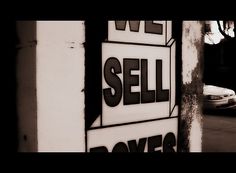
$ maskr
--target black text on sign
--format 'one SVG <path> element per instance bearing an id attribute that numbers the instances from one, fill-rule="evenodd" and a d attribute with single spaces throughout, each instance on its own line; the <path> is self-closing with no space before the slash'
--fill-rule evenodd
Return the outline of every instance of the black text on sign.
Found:
<path id="1" fill-rule="evenodd" d="M 163 45 L 167 45 L 168 41 L 172 38 L 172 34 L 171 29 L 172 25 L 171 21 L 109 21 L 108 24 L 108 41 L 115 41 L 122 42 L 137 43 L 148 44 Z"/>
<path id="2" fill-rule="evenodd" d="M 169 90 L 162 90 L 162 60 L 156 60 L 156 79 L 155 77 L 156 85 L 156 90 L 148 90 L 148 59 L 133 59 L 123 58 L 123 70 L 121 64 L 118 59 L 114 57 L 109 57 L 105 63 L 104 70 L 104 76 L 106 83 L 111 87 L 103 89 L 104 99 L 107 105 L 112 107 L 116 106 L 120 103 L 123 93 L 123 104 L 125 105 L 145 103 L 159 102 L 164 101 L 169 101 Z M 132 92 L 131 89 L 132 86 L 139 86 L 139 83 L 141 83 L 141 92 Z M 132 70 L 140 70 L 141 75 L 131 75 Z M 117 75 L 121 73 L 123 74 L 123 80 L 120 79 Z M 112 89 L 114 90 L 114 94 L 112 93 Z M 123 85 L 122 82 L 123 81 Z"/>

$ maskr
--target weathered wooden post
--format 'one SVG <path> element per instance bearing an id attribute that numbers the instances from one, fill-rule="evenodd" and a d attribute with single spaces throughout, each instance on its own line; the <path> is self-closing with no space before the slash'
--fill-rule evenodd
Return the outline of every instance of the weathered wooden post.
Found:
<path id="1" fill-rule="evenodd" d="M 203 85 L 202 81 L 203 69 L 203 62 L 204 30 L 204 22 L 198 21 L 183 21 L 182 44 L 182 70 L 181 93 L 180 119 L 179 136 L 179 152 L 201 152 L 202 134 L 202 101 Z"/>

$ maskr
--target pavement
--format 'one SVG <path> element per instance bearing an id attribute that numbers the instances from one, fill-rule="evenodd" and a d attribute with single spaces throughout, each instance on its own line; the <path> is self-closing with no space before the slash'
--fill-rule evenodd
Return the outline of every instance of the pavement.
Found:
<path id="1" fill-rule="evenodd" d="M 204 112 L 203 121 L 203 130 L 202 151 L 205 152 L 236 152 L 236 109 L 230 109 L 228 110 L 212 111 Z"/>

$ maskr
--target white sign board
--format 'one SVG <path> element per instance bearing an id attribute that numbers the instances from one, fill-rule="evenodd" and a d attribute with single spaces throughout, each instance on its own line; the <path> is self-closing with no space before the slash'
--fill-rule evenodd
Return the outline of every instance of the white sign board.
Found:
<path id="1" fill-rule="evenodd" d="M 172 31 L 171 33 L 172 23 L 171 21 L 109 21 L 108 24 L 108 41 L 126 42 L 133 43 L 151 44 L 158 45 L 167 45 L 167 44 L 172 37 Z"/>
<path id="2" fill-rule="evenodd" d="M 106 125 L 123 123 L 162 118 L 170 116 L 170 112 L 173 108 L 174 104 L 170 105 L 171 99 L 175 100 L 175 97 L 170 98 L 171 94 L 171 81 L 175 79 L 175 71 L 172 72 L 170 68 L 171 49 L 175 45 L 174 43 L 168 47 L 138 45 L 113 43 L 103 43 L 102 48 L 102 75 L 103 73 L 102 81 L 103 95 L 102 124 Z"/>
<path id="3" fill-rule="evenodd" d="M 93 129 L 88 131 L 87 138 L 87 146 L 88 146 L 87 150 L 90 152 L 152 152 L 156 151 L 165 152 L 175 151 L 176 153 L 177 147 L 177 139 L 178 123 L 178 119 L 176 116 L 173 118 L 165 119 L 139 123 L 126 125 L 103 128 Z"/>

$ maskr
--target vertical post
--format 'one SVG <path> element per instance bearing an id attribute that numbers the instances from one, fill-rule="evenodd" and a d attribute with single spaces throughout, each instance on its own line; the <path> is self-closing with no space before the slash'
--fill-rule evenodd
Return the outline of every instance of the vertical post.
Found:
<path id="1" fill-rule="evenodd" d="M 202 99 L 201 101 L 203 90 L 202 78 L 203 70 L 203 50 L 204 42 L 203 38 L 204 28 L 204 22 L 196 21 L 183 21 L 182 46 L 182 74 L 181 93 L 182 91 L 181 100 L 180 120 L 179 149 L 180 152 L 201 152 L 202 130 Z"/>
<path id="2" fill-rule="evenodd" d="M 84 65 L 85 57 L 84 45 L 85 37 L 84 21 L 18 21 L 17 26 L 18 34 L 20 41 L 19 49 L 17 57 L 17 67 L 18 99 L 19 139 L 20 143 L 18 151 L 78 151 L 82 152 L 85 151 L 84 128 L 85 128 L 84 115 L 84 73 L 85 69 Z"/>

